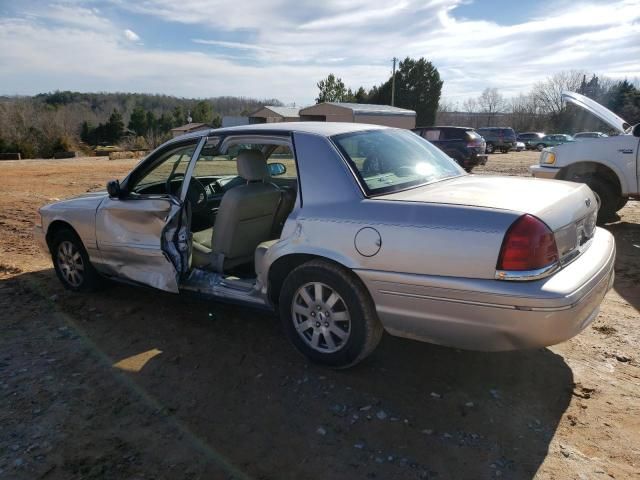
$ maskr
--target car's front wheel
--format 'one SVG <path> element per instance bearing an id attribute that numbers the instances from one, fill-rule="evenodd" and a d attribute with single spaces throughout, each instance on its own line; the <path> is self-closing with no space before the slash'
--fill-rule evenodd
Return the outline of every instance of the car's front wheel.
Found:
<path id="1" fill-rule="evenodd" d="M 586 180 L 587 185 L 590 187 L 595 194 L 598 205 L 598 223 L 606 222 L 614 218 L 616 211 L 619 210 L 618 206 L 621 202 L 621 197 L 617 192 L 614 186 L 602 179 L 592 177 Z"/>
<path id="2" fill-rule="evenodd" d="M 101 278 L 89 261 L 88 255 L 81 241 L 73 231 L 65 229 L 60 231 L 55 234 L 50 244 L 53 263 L 56 274 L 59 279 L 65 288 L 73 291 L 82 292 L 94 291 L 101 286 Z"/>
<path id="3" fill-rule="evenodd" d="M 487 142 L 485 150 L 487 154 L 492 154 L 494 152 L 494 148 L 493 144 Z"/>
<path id="4" fill-rule="evenodd" d="M 542 151 L 542 150 L 547 147 L 546 146 L 545 144 L 539 143 L 541 144 L 537 144 L 536 148 L 538 151 Z"/>
<path id="5" fill-rule="evenodd" d="M 382 336 L 383 328 L 377 316 L 373 302 L 361 281 L 350 272 L 339 266 L 323 260 L 313 260 L 294 269 L 285 280 L 279 296 L 279 310 L 284 330 L 288 338 L 300 352 L 313 361 L 336 368 L 347 368 L 360 362 L 372 352 L 378 344 Z"/>

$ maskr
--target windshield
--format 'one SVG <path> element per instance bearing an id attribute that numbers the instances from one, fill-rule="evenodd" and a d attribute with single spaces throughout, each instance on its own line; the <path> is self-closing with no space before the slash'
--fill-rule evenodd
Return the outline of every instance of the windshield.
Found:
<path id="1" fill-rule="evenodd" d="M 392 129 L 384 129 L 342 134 L 331 138 L 356 172 L 368 195 L 376 195 L 409 188 L 463 174 L 463 170 L 451 159 L 427 141 L 408 130 Z"/>

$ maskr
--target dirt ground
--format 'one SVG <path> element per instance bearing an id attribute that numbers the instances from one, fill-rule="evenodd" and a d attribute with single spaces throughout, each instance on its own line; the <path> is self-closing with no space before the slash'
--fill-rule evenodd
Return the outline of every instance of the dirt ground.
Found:
<path id="1" fill-rule="evenodd" d="M 3 187 L 0 202 L 0 479 L 184 479 L 251 478 L 263 479 L 528 478 L 553 479 L 640 478 L 640 202 L 630 202 L 607 228 L 615 235 L 618 249 L 615 287 L 606 297 L 597 321 L 576 338 L 557 346 L 541 350 L 490 354 L 455 350 L 386 336 L 374 354 L 357 368 L 338 372 L 310 365 L 288 345 L 274 316 L 244 308 L 201 301 L 117 284 L 99 293 L 80 295 L 65 291 L 55 277 L 49 258 L 34 246 L 31 230 L 37 207 L 49 201 L 102 187 L 109 178 L 123 177 L 136 161 L 91 158 L 50 161 L 30 160 L 0 162 Z M 528 175 L 527 166 L 537 161 L 537 153 L 494 154 L 478 174 Z"/>

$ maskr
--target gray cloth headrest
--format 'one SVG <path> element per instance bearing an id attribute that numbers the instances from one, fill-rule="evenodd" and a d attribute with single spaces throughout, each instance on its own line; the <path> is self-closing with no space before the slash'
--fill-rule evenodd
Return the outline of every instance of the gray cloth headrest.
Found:
<path id="1" fill-rule="evenodd" d="M 248 181 L 266 181 L 270 178 L 267 167 L 266 160 L 262 152 L 255 150 L 244 149 L 239 151 L 237 159 L 238 175 Z"/>

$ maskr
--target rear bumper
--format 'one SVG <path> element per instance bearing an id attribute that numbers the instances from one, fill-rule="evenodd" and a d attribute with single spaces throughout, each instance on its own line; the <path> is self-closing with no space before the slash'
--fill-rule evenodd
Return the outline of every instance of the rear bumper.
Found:
<path id="1" fill-rule="evenodd" d="M 562 342 L 578 334 L 595 319 L 604 296 L 613 284 L 614 275 L 615 245 L 613 237 L 605 230 L 597 229 L 591 245 L 579 258 L 549 278 L 531 282 L 513 282 L 494 280 L 428 276 L 368 271 L 356 271 L 371 293 L 380 319 L 387 331 L 393 335 L 470 350 L 495 351 L 542 347 Z"/>
<path id="2" fill-rule="evenodd" d="M 489 156 L 483 153 L 479 153 L 471 152 L 468 157 L 464 158 L 463 163 L 463 167 L 473 167 L 479 165 L 485 165 Z"/>
<path id="3" fill-rule="evenodd" d="M 539 165 L 533 165 L 529 167 L 529 169 L 532 175 L 536 178 L 552 179 L 556 178 L 557 175 L 561 169 L 557 168 L 547 167 Z"/>

